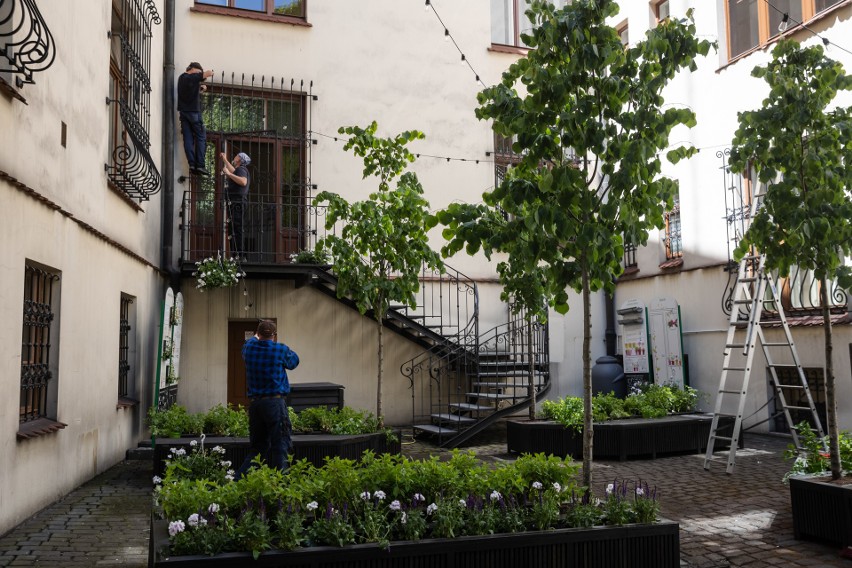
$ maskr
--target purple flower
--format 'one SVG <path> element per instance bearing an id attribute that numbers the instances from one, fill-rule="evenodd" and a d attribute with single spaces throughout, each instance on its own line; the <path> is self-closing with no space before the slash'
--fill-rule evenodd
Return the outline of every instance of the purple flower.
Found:
<path id="1" fill-rule="evenodd" d="M 179 533 L 185 531 L 185 525 L 182 520 L 178 520 L 169 523 L 169 535 L 173 537 Z"/>

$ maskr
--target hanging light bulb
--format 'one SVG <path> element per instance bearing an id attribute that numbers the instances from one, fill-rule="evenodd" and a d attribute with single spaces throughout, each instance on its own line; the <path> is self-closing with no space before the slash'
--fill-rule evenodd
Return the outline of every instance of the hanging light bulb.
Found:
<path id="1" fill-rule="evenodd" d="M 466 61 L 466 57 L 462 52 L 461 57 L 461 59 L 460 60 L 462 65 L 465 65 Z"/>
<path id="2" fill-rule="evenodd" d="M 475 77 L 475 82 L 480 82 L 480 77 L 481 76 L 477 75 Z"/>
<path id="3" fill-rule="evenodd" d="M 431 1 L 429 0 L 425 0 L 425 4 L 424 9 L 426 11 L 428 11 L 431 6 Z"/>
<path id="4" fill-rule="evenodd" d="M 782 19 L 778 26 L 778 31 L 781 33 L 785 32 L 788 28 L 789 14 L 785 12 L 783 15 Z"/>
<path id="5" fill-rule="evenodd" d="M 448 42 L 450 38 L 450 34 L 448 29 L 445 28 L 444 33 L 444 41 L 447 42 Z"/>

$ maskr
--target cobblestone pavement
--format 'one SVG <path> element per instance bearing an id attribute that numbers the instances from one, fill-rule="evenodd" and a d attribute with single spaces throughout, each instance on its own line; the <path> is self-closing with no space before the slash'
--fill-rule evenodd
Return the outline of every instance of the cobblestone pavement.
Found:
<path id="1" fill-rule="evenodd" d="M 664 517 L 680 522 L 682 566 L 691 568 L 764 567 L 852 567 L 852 561 L 841 558 L 836 547 L 793 539 L 788 487 L 779 481 L 788 467 L 782 455 L 787 443 L 784 438 L 746 434 L 746 447 L 738 452 L 736 472 L 732 475 L 724 473 L 724 461 L 707 471 L 703 470 L 703 455 L 684 455 L 651 460 L 599 461 L 594 464 L 595 493 L 601 494 L 606 484 L 616 479 L 643 480 L 657 487 Z M 0 567 L 31 566 L 82 568 L 95 567 L 144 567 L 147 563 L 148 531 L 152 473 L 150 459 L 121 462 L 0 538 Z M 497 426 L 479 435 L 468 448 L 485 461 L 498 463 L 515 459 L 506 452 L 505 427 Z M 406 435 L 402 453 L 415 458 L 437 455 L 449 458 L 450 452 Z"/>

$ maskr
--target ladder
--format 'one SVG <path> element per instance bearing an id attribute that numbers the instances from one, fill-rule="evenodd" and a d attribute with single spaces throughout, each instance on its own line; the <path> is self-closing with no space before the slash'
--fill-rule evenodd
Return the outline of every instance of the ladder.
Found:
<path id="1" fill-rule="evenodd" d="M 802 450 L 796 426 L 791 415 L 791 411 L 808 411 L 818 436 L 822 439 L 824 434 L 782 305 L 781 299 L 774 281 L 764 268 L 765 256 L 752 251 L 740 261 L 725 347 L 725 354 L 705 456 L 704 469 L 708 469 L 712 461 L 716 440 L 724 441 L 729 443 L 726 473 L 733 473 L 739 441 L 749 381 L 752 370 L 756 344 L 759 341 L 769 370 L 777 402 L 785 418 L 796 448 Z M 767 341 L 761 323 L 761 317 L 765 303 L 773 303 L 777 308 L 784 334 L 783 340 L 775 342 Z M 794 384 L 783 384 L 778 377 L 778 369 L 795 367 L 799 381 Z M 803 392 L 807 406 L 789 405 L 785 393 L 794 391 Z M 720 434 L 719 422 L 721 417 L 734 417 L 734 424 L 729 436 Z M 755 193 L 751 205 L 750 219 L 754 218 L 762 202 L 763 193 Z M 792 364 L 776 364 L 777 356 L 787 351 L 792 359 Z M 739 312 L 745 306 L 749 313 L 748 321 L 739 319 Z"/>

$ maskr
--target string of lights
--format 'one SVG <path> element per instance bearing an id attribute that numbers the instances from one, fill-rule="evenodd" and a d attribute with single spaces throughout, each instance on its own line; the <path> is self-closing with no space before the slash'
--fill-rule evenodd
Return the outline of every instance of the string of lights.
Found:
<path id="1" fill-rule="evenodd" d="M 493 160 L 478 158 L 455 157 L 435 155 L 424 153 L 413 153 L 418 158 L 429 158 L 441 160 L 448 162 L 467 162 L 477 164 L 494 164 Z M 347 142 L 349 139 L 345 137 L 337 135 L 329 135 L 314 130 L 310 133 L 339 142 Z M 490 152 L 486 152 L 486 157 L 489 157 L 493 154 Z"/>
<path id="2" fill-rule="evenodd" d="M 821 35 L 809 27 L 804 22 L 799 22 L 790 17 L 789 13 L 782 10 L 777 7 L 769 0 L 763 0 L 767 5 L 778 13 L 782 15 L 782 20 L 777 31 L 784 33 L 787 29 L 789 24 L 791 23 L 795 26 L 800 26 L 809 32 L 814 36 L 821 40 L 821 41 L 825 47 L 833 46 L 851 55 L 852 55 L 852 51 L 851 51 Z"/>
<path id="3" fill-rule="evenodd" d="M 474 75 L 475 81 L 485 87 L 487 86 L 481 79 L 479 74 L 474 68 L 470 61 L 457 42 L 430 0 L 425 0 L 425 9 L 427 12 L 431 9 L 443 28 L 445 41 L 451 41 L 457 50 L 460 56 L 461 65 L 466 65 Z"/>

